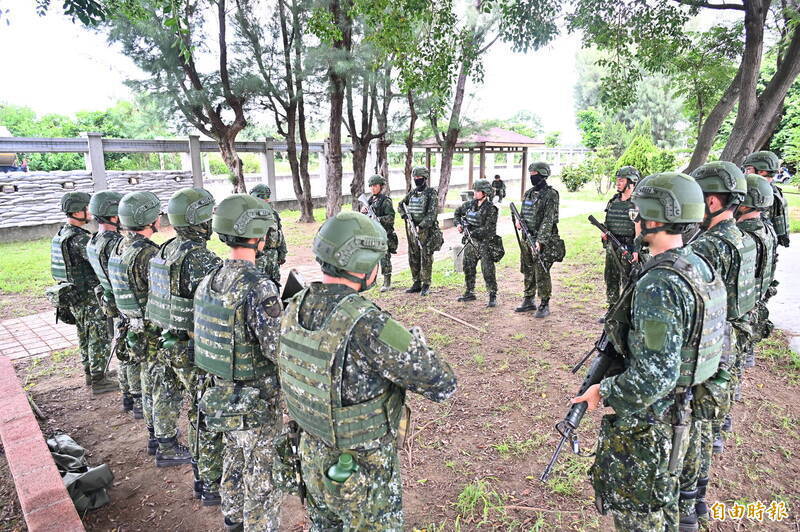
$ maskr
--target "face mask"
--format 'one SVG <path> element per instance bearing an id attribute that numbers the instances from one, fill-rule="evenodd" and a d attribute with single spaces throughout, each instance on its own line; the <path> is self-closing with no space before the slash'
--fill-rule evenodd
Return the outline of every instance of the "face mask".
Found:
<path id="1" fill-rule="evenodd" d="M 541 175 L 537 174 L 535 175 L 531 175 L 530 178 L 531 183 L 534 187 L 538 189 L 542 187 L 545 183 L 545 180 Z"/>
<path id="2" fill-rule="evenodd" d="M 426 179 L 424 178 L 415 178 L 414 181 L 415 184 L 418 189 L 422 190 L 425 186 Z"/>

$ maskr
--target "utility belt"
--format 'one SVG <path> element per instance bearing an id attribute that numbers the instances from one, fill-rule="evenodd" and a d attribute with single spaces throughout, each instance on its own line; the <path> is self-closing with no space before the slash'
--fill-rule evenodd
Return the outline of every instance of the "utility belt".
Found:
<path id="1" fill-rule="evenodd" d="M 206 429 L 215 432 L 226 432 L 255 429 L 264 425 L 276 416 L 276 396 L 265 398 L 264 384 L 270 382 L 266 380 L 233 382 L 214 377 L 213 384 L 206 389 L 200 400 L 199 409 L 204 418 Z M 277 391 L 277 376 L 273 376 L 274 386 Z"/>

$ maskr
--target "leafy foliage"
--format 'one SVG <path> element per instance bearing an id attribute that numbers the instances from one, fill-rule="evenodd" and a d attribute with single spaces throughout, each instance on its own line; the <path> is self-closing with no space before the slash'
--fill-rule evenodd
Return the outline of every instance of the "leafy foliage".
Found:
<path id="1" fill-rule="evenodd" d="M 633 166 L 638 169 L 643 176 L 649 175 L 661 172 L 674 170 L 676 159 L 674 155 L 666 150 L 659 149 L 648 136 L 644 135 L 637 136 L 616 163 L 616 167 L 629 166 Z"/>

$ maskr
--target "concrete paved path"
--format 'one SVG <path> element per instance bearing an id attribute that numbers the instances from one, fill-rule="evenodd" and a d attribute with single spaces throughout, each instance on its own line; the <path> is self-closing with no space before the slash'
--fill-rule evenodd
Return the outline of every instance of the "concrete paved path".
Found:
<path id="1" fill-rule="evenodd" d="M 795 235 L 791 248 L 780 247 L 776 278 L 780 282 L 777 295 L 769 301 L 770 318 L 778 329 L 784 330 L 789 340 L 791 348 L 796 352 L 800 353 L 800 283 L 796 274 L 796 268 L 800 267 L 800 239 Z"/>
<path id="2" fill-rule="evenodd" d="M 13 359 L 44 355 L 77 345 L 77 334 L 74 326 L 62 323 L 55 324 L 54 312 L 51 310 L 37 314 L 0 321 L 0 355 Z M 603 208 L 604 202 L 576 201 L 564 201 L 559 216 L 563 219 L 582 214 L 587 214 Z M 440 251 L 435 254 L 435 260 L 447 258 L 451 255 L 450 249 L 460 244 L 461 235 L 453 228 L 444 231 L 445 241 Z M 320 280 L 321 276 L 319 265 L 315 262 L 294 266 L 303 276 L 307 282 Z M 404 248 L 391 258 L 394 272 L 402 271 L 408 268 L 408 255 Z M 498 225 L 498 233 L 504 235 L 512 233 L 514 229 L 508 216 L 504 217 Z M 283 275 L 289 275 L 286 269 Z M 402 231 L 402 224 L 397 227 Z"/>

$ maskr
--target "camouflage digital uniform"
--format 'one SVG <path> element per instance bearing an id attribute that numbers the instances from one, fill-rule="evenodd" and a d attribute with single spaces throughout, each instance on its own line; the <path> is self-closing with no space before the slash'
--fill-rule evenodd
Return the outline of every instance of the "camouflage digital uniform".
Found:
<path id="1" fill-rule="evenodd" d="M 278 343 L 281 307 L 277 287 L 249 260 L 224 260 L 221 268 L 208 275 L 200 284 L 195 293 L 195 362 L 202 367 L 203 327 L 212 332 L 210 338 L 233 334 L 239 344 L 249 351 L 246 359 L 236 356 L 232 379 L 214 375 L 200 402 L 206 429 L 222 431 L 224 444 L 221 486 L 222 510 L 227 524 L 242 523 L 245 530 L 276 531 L 280 529 L 280 512 L 281 494 L 272 481 L 273 441 L 281 430 L 282 418 L 279 409 L 279 386 L 276 367 L 273 362 Z M 238 302 L 234 312 L 233 333 L 227 332 L 203 309 L 203 300 L 211 294 L 225 294 L 229 300 Z M 237 377 L 239 368 L 246 364 L 252 376 L 247 379 Z M 211 351 L 208 360 L 216 356 Z"/>
<path id="2" fill-rule="evenodd" d="M 411 234 L 407 221 L 406 226 L 408 241 L 409 264 L 414 284 L 425 286 L 429 286 L 431 282 L 433 256 L 437 246 L 441 246 L 442 238 L 437 219 L 438 207 L 438 198 L 436 189 L 426 186 L 422 191 L 414 187 L 399 204 L 404 204 L 418 230 L 419 239 L 422 245 L 421 249 Z"/>
<path id="3" fill-rule="evenodd" d="M 349 331 L 328 329 L 332 341 L 342 346 L 337 352 L 332 378 L 341 383 L 335 385 L 342 406 L 331 405 L 334 410 L 344 410 L 373 402 L 388 395 L 403 402 L 406 390 L 421 394 L 429 400 L 440 402 L 454 394 L 457 379 L 448 364 L 439 359 L 416 328 L 410 333 L 379 308 L 345 285 L 312 283 L 310 287 L 296 295 L 290 302 L 281 322 L 280 376 L 290 413 L 298 402 L 313 401 L 308 396 L 309 390 L 293 368 L 306 356 L 289 349 L 295 342 L 289 339 L 319 331 L 348 304 L 365 310 L 356 316 L 348 314 Z M 359 531 L 376 530 L 403 531 L 402 486 L 397 448 L 398 424 L 393 424 L 379 437 L 338 448 L 309 431 L 300 418 L 296 418 L 303 430 L 300 449 L 303 476 L 308 492 L 308 507 L 312 531 L 342 530 Z M 359 468 L 343 483 L 332 481 L 326 474 L 345 449 L 353 457 Z M 398 406 L 389 399 L 385 407 L 387 414 L 398 411 Z M 344 439 L 338 431 L 347 429 L 342 425 L 333 430 Z M 333 356 L 326 352 L 316 356 Z"/>
<path id="4" fill-rule="evenodd" d="M 774 201 L 772 206 L 768 211 L 768 218 L 771 222 L 780 245 L 788 247 L 790 243 L 789 232 L 789 222 L 788 203 L 781 188 L 771 182 L 770 184 L 773 190 Z"/>
<path id="5" fill-rule="evenodd" d="M 99 230 L 91 239 L 87 247 L 92 263 L 91 254 L 96 252 L 97 262 L 91 264 L 104 289 L 98 297 L 98 303 L 105 316 L 112 321 L 112 331 L 119 336 L 116 347 L 116 354 L 119 364 L 118 379 L 120 390 L 124 396 L 131 395 L 141 396 L 141 383 L 138 377 L 133 382 L 128 377 L 134 370 L 138 376 L 139 367 L 131 370 L 132 363 L 127 343 L 124 337 L 119 331 L 127 329 L 126 319 L 118 312 L 112 289 L 108 291 L 105 286 L 111 287 L 108 271 L 108 262 L 111 252 L 123 238 L 122 233 L 115 231 Z"/>
<path id="6" fill-rule="evenodd" d="M 604 277 L 606 285 L 606 295 L 608 306 L 612 307 L 619 297 L 621 291 L 627 284 L 629 280 L 632 266 L 631 262 L 625 258 L 621 252 L 615 250 L 610 242 L 606 241 L 604 245 L 606 252 L 605 256 Z M 632 200 L 621 200 L 621 194 L 617 193 L 611 198 L 606 207 L 605 225 L 616 238 L 632 252 L 634 248 L 635 226 L 630 219 L 628 213 L 634 206 Z"/>
<path id="7" fill-rule="evenodd" d="M 680 469 L 670 472 L 668 467 L 673 444 L 673 422 L 676 406 L 676 386 L 681 375 L 682 350 L 692 346 L 692 333 L 697 320 L 695 291 L 683 276 L 670 269 L 658 266 L 666 259 L 679 258 L 693 270 L 692 274 L 707 283 L 714 279 L 714 274 L 708 264 L 687 247 L 667 251 L 653 259 L 635 285 L 630 302 L 630 322 L 624 345 L 615 345 L 624 358 L 624 371 L 618 375 L 605 378 L 600 385 L 600 393 L 605 405 L 614 408 L 614 413 L 603 416 L 595 461 L 590 472 L 599 507 L 612 513 L 617 530 L 663 531 L 677 529 L 678 511 L 678 476 Z M 607 317 L 606 328 L 612 338 L 618 338 L 614 332 L 616 311 L 612 309 Z M 723 320 L 724 295 L 721 284 L 717 280 L 719 320 Z"/>
<path id="8" fill-rule="evenodd" d="M 487 291 L 491 294 L 497 293 L 497 282 L 495 272 L 494 249 L 493 251 L 494 238 L 497 234 L 496 230 L 498 214 L 498 208 L 487 198 L 481 203 L 477 200 L 471 200 L 464 203 L 456 209 L 454 216 L 454 222 L 457 226 L 461 225 L 466 226 L 470 233 L 471 239 L 478 248 L 477 250 L 470 244 L 466 234 L 462 238 L 462 242 L 465 246 L 463 264 L 466 288 L 466 293 L 473 293 L 475 285 L 477 264 L 480 260 L 481 268 Z"/>
<path id="9" fill-rule="evenodd" d="M 197 466 L 199 478 L 209 490 L 215 491 L 222 474 L 222 433 L 206 430 L 201 425 L 200 434 L 196 434 L 198 397 L 201 380 L 205 380 L 205 373 L 194 365 L 194 343 L 190 336 L 191 330 L 181 330 L 170 327 L 166 331 L 174 341 L 160 347 L 158 355 L 162 363 L 158 370 L 159 376 L 153 388 L 154 402 L 161 409 L 156 417 L 155 432 L 159 438 L 174 437 L 177 433 L 177 425 L 184 393 L 188 394 L 190 400 L 188 412 L 189 426 L 188 443 Z M 175 226 L 177 236 L 163 245 L 157 255 L 172 263 L 182 259 L 180 271 L 174 279 L 170 276 L 170 291 L 180 297 L 191 300 L 199 284 L 206 275 L 220 266 L 223 261 L 206 247 L 207 237 L 192 226 Z"/>
<path id="10" fill-rule="evenodd" d="M 395 214 L 391 198 L 382 193 L 369 197 L 368 203 L 377 220 L 386 231 L 388 240 L 388 250 L 380 262 L 381 273 L 384 275 L 390 275 L 392 271 L 391 255 L 397 252 L 398 242 L 398 238 L 394 228 Z"/>
<path id="11" fill-rule="evenodd" d="M 751 315 L 751 327 L 752 334 L 748 347 L 748 353 L 752 353 L 755 344 L 769 336 L 773 327 L 770 322 L 767 302 L 771 295 L 770 288 L 774 280 L 775 259 L 778 242 L 775 234 L 769 223 L 762 217 L 738 221 L 737 226 L 751 237 L 756 244 L 757 250 L 756 286 L 758 290 L 756 306 Z"/>
<path id="12" fill-rule="evenodd" d="M 89 261 L 87 253 L 87 246 L 92 234 L 83 228 L 66 223 L 52 240 L 51 268 L 54 279 L 60 283 L 72 283 L 74 287 L 70 309 L 75 318 L 82 364 L 88 382 L 102 379 L 110 353 L 110 349 L 106 318 L 97 304 L 94 291 L 99 282 Z"/>
<path id="13" fill-rule="evenodd" d="M 559 192 L 545 183 L 541 188 L 531 187 L 524 194 L 522 200 L 521 216 L 525 219 L 532 238 L 541 245 L 540 255 L 545 267 L 538 260 L 534 258 L 526 242 L 521 242 L 520 247 L 521 271 L 524 276 L 524 298 L 534 298 L 537 293 L 542 300 L 549 300 L 552 292 L 550 270 L 554 262 L 553 251 L 554 244 L 559 237 L 557 224 L 559 220 Z"/>
<path id="14" fill-rule="evenodd" d="M 280 287 L 281 283 L 280 266 L 285 263 L 288 251 L 284 235 L 282 231 L 281 219 L 277 211 L 273 210 L 274 216 L 277 228 L 271 229 L 266 236 L 264 249 L 257 252 L 256 261 L 256 266 L 267 275 L 267 277 Z"/>
<path id="15" fill-rule="evenodd" d="M 494 191 L 494 196 L 498 197 L 500 202 L 506 197 L 506 187 L 505 182 L 501 179 L 495 179 L 491 181 L 491 185 Z M 490 200 L 494 200 L 491 197 Z"/>

